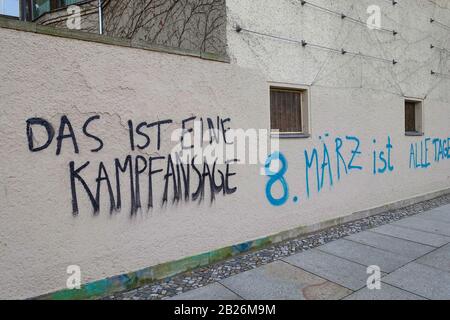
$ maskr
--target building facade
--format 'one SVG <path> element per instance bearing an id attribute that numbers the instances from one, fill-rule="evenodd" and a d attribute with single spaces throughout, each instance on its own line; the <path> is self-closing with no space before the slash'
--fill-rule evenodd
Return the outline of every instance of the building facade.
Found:
<path id="1" fill-rule="evenodd" d="M 42 21 L 31 23 L 0 18 L 0 96 L 2 100 L 0 145 L 4 151 L 0 168 L 1 192 L 0 259 L 2 298 L 90 298 L 129 288 L 296 236 L 450 192 L 450 52 L 450 1 L 400 0 L 396 1 L 324 0 L 299 1 L 293 0 L 226 0 L 216 12 L 226 12 L 225 24 L 218 24 L 208 45 L 204 47 L 205 33 L 197 33 L 211 21 L 198 19 L 184 34 L 181 30 L 191 22 L 169 23 L 171 28 L 149 29 L 152 34 L 159 29 L 165 36 L 153 42 L 140 36 L 106 35 L 50 27 Z M 231 130 L 244 130 L 248 140 L 259 143 L 255 150 L 250 142 L 243 157 L 213 155 L 208 162 L 204 153 L 181 164 L 174 149 L 190 150 L 197 134 L 206 138 L 199 145 L 239 148 L 238 142 L 230 139 Z M 80 271 L 81 288 L 70 289 L 73 266 Z M 167 36 L 167 30 L 175 30 L 181 42 Z"/>

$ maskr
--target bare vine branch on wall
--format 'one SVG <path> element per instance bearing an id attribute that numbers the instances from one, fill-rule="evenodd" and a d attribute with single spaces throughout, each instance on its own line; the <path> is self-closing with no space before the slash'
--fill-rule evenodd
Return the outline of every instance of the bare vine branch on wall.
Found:
<path id="1" fill-rule="evenodd" d="M 226 13 L 225 0 L 135 0 L 131 1 L 123 0 L 105 0 L 103 4 L 103 27 L 105 35 L 134 40 L 144 41 L 152 44 L 220 54 L 226 54 Z M 89 2 L 81 4 L 82 12 L 82 22 L 81 27 L 83 31 L 98 33 L 98 19 L 96 7 L 97 0 Z M 64 9 L 62 12 L 51 12 L 38 19 L 38 23 L 64 27 L 67 15 Z"/>

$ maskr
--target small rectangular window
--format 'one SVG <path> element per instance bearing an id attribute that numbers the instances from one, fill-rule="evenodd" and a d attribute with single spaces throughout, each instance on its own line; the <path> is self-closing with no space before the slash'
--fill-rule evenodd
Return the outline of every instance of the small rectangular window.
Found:
<path id="1" fill-rule="evenodd" d="M 307 110 L 307 106 L 308 102 L 307 97 L 307 90 L 303 89 L 282 88 L 276 87 L 270 87 L 270 109 L 271 129 L 273 133 L 277 133 L 281 136 L 300 136 L 308 133 Z"/>
<path id="2" fill-rule="evenodd" d="M 422 114 L 422 102 L 414 100 L 405 100 L 405 133 L 408 135 L 423 135 Z"/>

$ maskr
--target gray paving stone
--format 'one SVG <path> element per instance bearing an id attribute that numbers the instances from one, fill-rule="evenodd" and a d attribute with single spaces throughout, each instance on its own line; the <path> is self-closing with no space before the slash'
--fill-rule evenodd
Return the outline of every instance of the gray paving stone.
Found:
<path id="1" fill-rule="evenodd" d="M 415 217 L 424 219 L 428 219 L 445 222 L 446 223 L 450 223 L 450 208 L 447 210 L 443 210 L 439 208 L 437 208 L 430 211 L 416 215 Z"/>
<path id="2" fill-rule="evenodd" d="M 348 296 L 343 300 L 427 300 L 424 298 L 419 296 L 397 288 L 385 283 L 381 283 L 381 290 L 371 290 L 367 288 L 364 288 Z"/>
<path id="3" fill-rule="evenodd" d="M 300 269 L 282 261 L 275 261 L 264 266 L 242 273 L 220 281 L 225 286 L 238 294 L 245 299 L 258 300 L 262 299 L 275 300 L 287 299 L 298 300 L 334 300 L 341 299 L 351 293 L 352 291 L 322 278 Z"/>
<path id="4" fill-rule="evenodd" d="M 435 247 L 440 247 L 450 242 L 450 237 L 442 236 L 427 232 L 416 230 L 406 228 L 397 226 L 390 224 L 392 225 L 386 225 L 372 229 L 371 228 L 371 232 L 374 232 L 392 236 L 394 237 L 412 241 L 423 244 Z"/>
<path id="5" fill-rule="evenodd" d="M 389 273 L 415 259 L 410 258 L 372 247 L 344 239 L 340 239 L 317 248 L 318 250 L 341 257 L 348 260 L 368 266 L 375 265 L 380 267 L 381 271 Z"/>
<path id="6" fill-rule="evenodd" d="M 239 296 L 219 283 L 214 283 L 203 287 L 192 290 L 186 292 L 170 298 L 167 300 L 243 300 Z"/>
<path id="7" fill-rule="evenodd" d="M 382 278 L 382 281 L 426 298 L 436 300 L 446 300 L 450 299 L 450 274 L 446 272 L 424 265 L 418 263 L 412 262 L 390 274 Z"/>
<path id="8" fill-rule="evenodd" d="M 443 211 L 449 213 L 450 213 L 450 204 L 446 204 L 448 205 L 443 205 L 431 210 L 431 211 L 436 210 Z"/>
<path id="9" fill-rule="evenodd" d="M 368 276 L 366 267 L 356 263 L 337 257 L 315 249 L 312 249 L 283 259 L 283 260 L 328 280 L 353 290 L 358 290 L 365 286 Z"/>
<path id="10" fill-rule="evenodd" d="M 426 265 L 437 268 L 450 273 L 450 244 L 447 245 L 432 252 L 424 256 L 417 260 L 415 261 L 418 263 Z"/>
<path id="11" fill-rule="evenodd" d="M 368 231 L 363 232 L 359 233 L 343 238 L 345 239 L 353 241 L 397 254 L 410 258 L 415 259 L 424 255 L 431 251 L 435 250 L 435 247 L 424 245 L 410 241 L 402 239 L 396 238 L 386 235 Z"/>
<path id="12" fill-rule="evenodd" d="M 411 218 L 407 218 L 391 223 L 394 225 L 408 228 L 427 232 L 445 236 L 450 236 L 450 223 L 446 223 L 441 221 L 435 221 L 433 220 L 414 217 L 409 217 Z"/>

